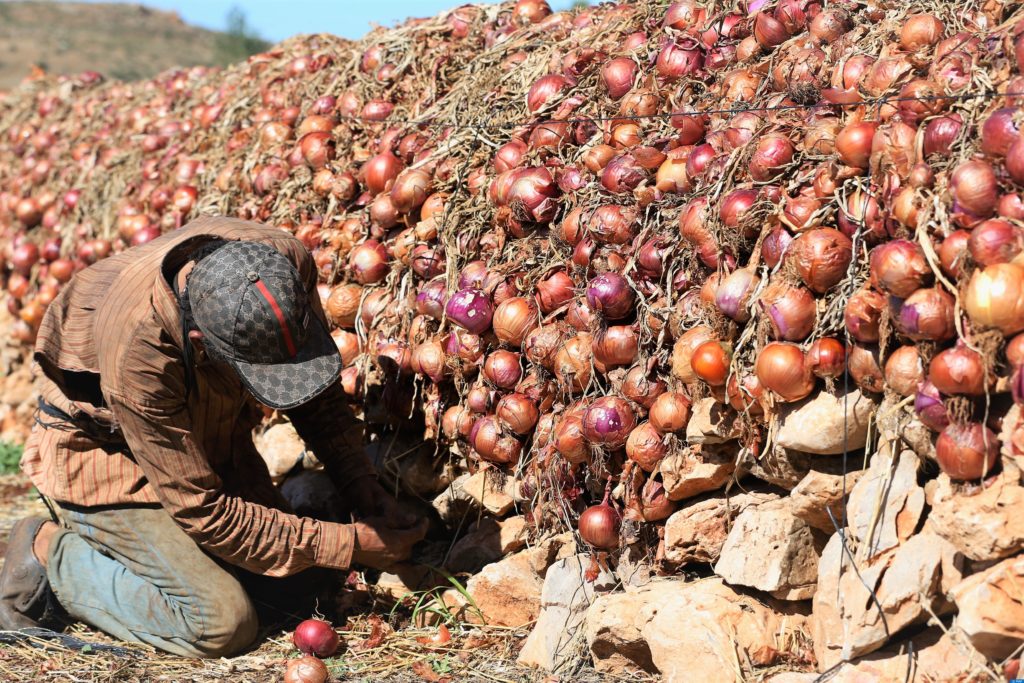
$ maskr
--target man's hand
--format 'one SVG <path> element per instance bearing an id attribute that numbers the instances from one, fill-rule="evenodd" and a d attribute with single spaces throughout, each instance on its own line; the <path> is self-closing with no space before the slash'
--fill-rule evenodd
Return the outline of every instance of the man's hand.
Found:
<path id="1" fill-rule="evenodd" d="M 386 569 L 398 562 L 410 558 L 412 547 L 424 537 L 427 531 L 428 523 L 425 519 L 412 528 L 400 529 L 393 528 L 386 519 L 379 517 L 372 517 L 354 523 L 355 537 L 355 547 L 352 558 L 352 562 L 379 569 Z"/>
<path id="2" fill-rule="evenodd" d="M 403 509 L 391 494 L 387 492 L 374 477 L 367 476 L 355 480 L 344 490 L 343 495 L 352 501 L 357 512 L 361 515 L 367 517 L 379 517 L 384 519 L 388 525 L 394 529 L 410 529 L 417 525 L 421 520 L 415 515 Z"/>

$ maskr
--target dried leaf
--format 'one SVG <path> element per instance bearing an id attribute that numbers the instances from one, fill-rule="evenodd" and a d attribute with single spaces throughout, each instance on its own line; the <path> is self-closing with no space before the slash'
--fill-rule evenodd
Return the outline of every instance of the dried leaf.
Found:
<path id="1" fill-rule="evenodd" d="M 368 638 L 356 646 L 356 649 L 361 650 L 372 649 L 380 646 L 383 642 L 387 634 L 387 628 L 380 617 L 376 614 L 372 614 L 368 617 L 368 621 L 371 627 L 371 632 Z"/>
<path id="2" fill-rule="evenodd" d="M 451 677 L 447 675 L 442 675 L 435 672 L 429 663 L 423 660 L 419 660 L 411 666 L 412 672 L 419 676 L 424 680 L 433 683 L 444 683 L 451 681 Z"/>
<path id="3" fill-rule="evenodd" d="M 599 566 L 596 554 L 591 556 L 590 564 L 585 572 L 584 578 L 587 583 L 592 583 L 596 581 L 600 573 L 600 566 Z"/>

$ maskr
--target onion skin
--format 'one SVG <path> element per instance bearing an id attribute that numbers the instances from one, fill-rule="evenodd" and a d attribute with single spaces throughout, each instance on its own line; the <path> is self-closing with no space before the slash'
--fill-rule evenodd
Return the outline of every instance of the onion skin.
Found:
<path id="1" fill-rule="evenodd" d="M 923 251 L 919 245 L 908 240 L 894 240 L 873 248 L 870 257 L 872 283 L 884 292 L 902 298 L 908 297 L 917 290 L 931 283 L 932 273 Z"/>
<path id="2" fill-rule="evenodd" d="M 983 267 L 1000 263 L 1008 263 L 1024 249 L 1024 232 L 1007 221 L 996 219 L 992 219 L 981 222 L 971 230 L 967 245 L 968 250 L 976 263 Z"/>
<path id="3" fill-rule="evenodd" d="M 886 299 L 883 295 L 868 288 L 864 288 L 854 293 L 848 301 L 844 314 L 844 319 L 847 331 L 854 340 L 864 343 L 873 343 L 879 341 L 879 333 L 882 313 L 886 306 Z"/>
<path id="4" fill-rule="evenodd" d="M 999 453 L 999 441 L 995 434 L 983 425 L 975 422 L 964 425 L 952 424 L 943 429 L 936 442 L 936 457 L 942 470 L 952 479 L 961 480 L 971 480 L 980 479 L 992 470 L 998 461 Z"/>
<path id="5" fill-rule="evenodd" d="M 780 342 L 771 342 L 764 347 L 758 355 L 755 368 L 756 375 L 762 386 L 770 390 L 784 402 L 800 401 L 810 395 L 815 385 L 815 378 L 807 367 L 804 353 L 797 345 Z"/>
<path id="6" fill-rule="evenodd" d="M 801 341 L 811 334 L 816 320 L 816 304 L 813 294 L 805 288 L 790 285 L 784 282 L 770 284 L 759 299 L 759 304 L 770 322 L 773 336 L 776 340 L 791 341 Z"/>
<path id="7" fill-rule="evenodd" d="M 639 465 L 642 470 L 649 473 L 654 472 L 667 452 L 662 433 L 648 422 L 644 422 L 631 431 L 626 442 L 626 452 L 628 458 Z"/>
<path id="8" fill-rule="evenodd" d="M 649 410 L 650 423 L 663 434 L 684 431 L 691 415 L 691 402 L 686 396 L 680 393 L 671 391 L 659 395 L 654 401 Z"/>
<path id="9" fill-rule="evenodd" d="M 921 422 L 932 431 L 940 432 L 948 426 L 950 422 L 947 410 L 937 389 L 926 379 L 919 387 L 915 396 L 914 409 Z"/>
<path id="10" fill-rule="evenodd" d="M 596 400 L 586 410 L 583 416 L 583 435 L 591 443 L 598 444 L 613 450 L 624 446 L 630 433 L 636 425 L 635 413 L 626 400 L 613 396 L 607 396 Z"/>
<path id="11" fill-rule="evenodd" d="M 712 329 L 706 326 L 697 326 L 687 331 L 678 338 L 674 345 L 671 363 L 671 374 L 684 383 L 689 384 L 697 381 L 698 377 L 693 370 L 691 361 L 696 348 L 705 342 L 716 339 Z"/>
<path id="12" fill-rule="evenodd" d="M 834 228 L 822 228 L 809 231 L 798 236 L 790 246 L 788 258 L 792 261 L 804 282 L 812 291 L 821 294 L 840 282 L 846 277 L 847 269 L 852 259 L 852 242 L 849 237 Z"/>
<path id="13" fill-rule="evenodd" d="M 694 349 L 691 359 L 691 365 L 694 375 L 714 387 L 724 386 L 729 373 L 729 355 L 721 343 L 716 340 L 710 340 L 701 344 Z"/>
<path id="14" fill-rule="evenodd" d="M 899 305 L 895 320 L 895 326 L 900 333 L 916 341 L 943 341 L 951 339 L 956 335 L 954 316 L 954 298 L 942 288 L 919 289 Z"/>
<path id="15" fill-rule="evenodd" d="M 954 347 L 943 351 L 934 356 L 929 366 L 928 379 L 942 394 L 976 396 L 984 395 L 990 383 L 985 381 L 987 373 L 984 359 L 975 351 L 962 344 L 958 344 Z"/>
<path id="16" fill-rule="evenodd" d="M 468 331 L 474 334 L 481 334 L 490 328 L 493 315 L 493 308 L 487 296 L 478 290 L 464 289 L 456 292 L 449 299 L 445 310 L 448 318 Z"/>
<path id="17" fill-rule="evenodd" d="M 916 347 L 911 344 L 897 348 L 886 360 L 884 374 L 887 386 L 901 396 L 911 396 L 916 394 L 919 386 L 924 378 L 924 371 L 922 362 Z"/>
<path id="18" fill-rule="evenodd" d="M 1024 267 L 1011 263 L 992 265 L 975 272 L 972 276 L 963 299 L 964 308 L 973 323 L 981 327 L 998 329 L 1007 335 L 1024 330 Z"/>
<path id="19" fill-rule="evenodd" d="M 826 337 L 817 340 L 811 344 L 807 351 L 805 363 L 814 376 L 824 379 L 832 379 L 840 376 L 845 372 L 846 348 L 838 339 Z"/>
<path id="20" fill-rule="evenodd" d="M 879 364 L 879 355 L 877 347 L 867 347 L 855 344 L 849 351 L 848 370 L 850 375 L 861 389 L 874 393 L 881 393 L 884 389 L 884 376 Z"/>

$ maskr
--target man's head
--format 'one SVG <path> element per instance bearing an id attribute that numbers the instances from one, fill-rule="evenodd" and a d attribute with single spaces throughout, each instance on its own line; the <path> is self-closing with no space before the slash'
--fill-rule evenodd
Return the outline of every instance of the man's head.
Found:
<path id="1" fill-rule="evenodd" d="M 232 241 L 207 251 L 188 275 L 186 313 L 202 336 L 203 345 L 211 358 L 226 363 L 237 371 L 242 381 L 258 400 L 273 408 L 286 409 L 303 404 L 337 381 L 341 368 L 340 357 L 327 329 L 313 312 L 298 272 L 286 257 L 268 245 L 254 242 Z"/>

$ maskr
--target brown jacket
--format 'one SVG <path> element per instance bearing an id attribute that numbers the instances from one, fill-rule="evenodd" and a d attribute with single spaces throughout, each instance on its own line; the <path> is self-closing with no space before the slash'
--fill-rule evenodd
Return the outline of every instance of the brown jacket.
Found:
<path id="1" fill-rule="evenodd" d="M 35 359 L 41 398 L 75 418 L 74 428 L 43 413 L 27 444 L 21 465 L 41 492 L 60 502 L 83 506 L 159 503 L 202 548 L 230 563 L 255 572 L 275 576 L 288 575 L 313 565 L 344 569 L 350 563 L 354 540 L 351 527 L 294 516 L 288 513 L 250 436 L 262 413 L 233 371 L 203 360 L 197 361 L 195 387 L 186 401 L 180 314 L 170 281 L 192 249 L 212 237 L 257 241 L 269 244 L 289 258 L 304 279 L 316 314 L 324 318 L 316 290 L 316 267 L 303 245 L 286 231 L 236 219 L 201 218 L 154 241 L 102 261 L 78 273 L 47 310 L 36 342 Z M 347 405 L 339 383 L 305 405 L 287 412 L 297 430 L 338 483 L 373 473 L 363 453 L 362 427 Z"/>

